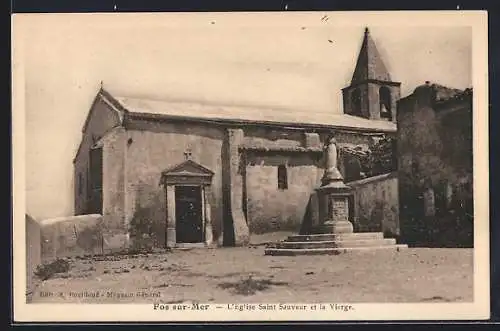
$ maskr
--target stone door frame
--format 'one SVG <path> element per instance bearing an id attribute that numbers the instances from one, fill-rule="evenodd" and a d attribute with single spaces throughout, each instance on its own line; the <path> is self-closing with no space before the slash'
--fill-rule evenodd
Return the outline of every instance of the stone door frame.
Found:
<path id="1" fill-rule="evenodd" d="M 212 236 L 211 211 L 209 200 L 211 185 L 203 184 L 199 185 L 193 184 L 186 184 L 183 183 L 179 184 L 170 184 L 166 185 L 166 195 L 167 207 L 166 214 L 167 224 L 167 235 L 166 246 L 171 248 L 178 247 L 193 247 L 199 246 L 204 247 L 210 245 L 213 239 Z M 199 243 L 178 243 L 176 239 L 176 199 L 175 190 L 176 186 L 195 186 L 200 187 L 201 193 L 202 215 L 203 241 Z"/>
<path id="2" fill-rule="evenodd" d="M 213 240 L 212 229 L 210 200 L 211 192 L 211 187 L 213 172 L 206 168 L 190 160 L 188 160 L 172 168 L 166 170 L 162 172 L 162 183 L 165 188 L 166 208 L 166 246 L 170 248 L 183 247 L 206 247 L 212 244 Z M 176 197 L 175 190 L 176 186 L 195 186 L 199 187 L 201 191 L 202 217 L 202 230 L 204 237 L 201 243 L 178 243 L 176 239 Z"/>

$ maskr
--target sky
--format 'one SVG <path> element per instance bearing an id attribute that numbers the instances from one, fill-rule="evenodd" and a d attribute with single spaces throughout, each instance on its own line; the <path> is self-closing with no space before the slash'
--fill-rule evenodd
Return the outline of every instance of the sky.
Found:
<path id="1" fill-rule="evenodd" d="M 114 95 L 165 100 L 180 100 L 232 105 L 261 106 L 287 112 L 342 113 L 341 89 L 349 84 L 363 36 L 363 29 L 367 26 L 394 81 L 400 81 L 402 96 L 410 94 L 414 88 L 427 80 L 451 87 L 463 89 L 472 86 L 472 29 L 464 24 L 452 25 L 436 20 L 366 14 L 309 12 L 305 13 L 251 13 L 85 14 L 53 14 L 27 15 L 14 20 L 13 38 L 23 53 L 19 59 L 24 81 L 26 211 L 38 219 L 73 215 L 73 174 L 72 161 L 81 138 L 81 129 L 100 84 Z"/>

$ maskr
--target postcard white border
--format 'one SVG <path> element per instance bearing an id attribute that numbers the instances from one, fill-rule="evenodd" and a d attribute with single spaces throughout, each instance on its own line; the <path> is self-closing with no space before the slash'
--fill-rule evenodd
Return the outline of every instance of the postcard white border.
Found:
<path id="1" fill-rule="evenodd" d="M 382 320 L 457 320 L 488 319 L 490 314 L 489 249 L 488 113 L 488 56 L 487 11 L 437 11 L 399 12 L 327 12 L 331 22 L 339 26 L 365 26 L 395 26 L 399 27 L 420 26 L 472 26 L 473 54 L 474 121 L 474 207 L 475 213 L 474 244 L 474 303 L 451 303 L 393 304 L 383 303 L 369 304 L 353 303 L 354 310 L 348 312 L 316 310 L 301 314 L 291 311 L 232 311 L 216 308 L 213 303 L 207 311 L 168 311 L 154 310 L 152 304 L 26 304 L 25 291 L 26 286 L 25 259 L 25 125 L 23 23 L 35 15 L 88 15 L 109 20 L 117 25 L 135 23 L 147 26 L 150 15 L 175 15 L 180 19 L 185 15 L 234 15 L 254 15 L 258 23 L 259 15 L 294 15 L 299 18 L 312 12 L 250 13 L 234 13 L 104 14 L 17 14 L 12 16 L 13 100 L 13 212 L 14 296 L 14 320 L 18 322 L 77 322 L 92 321 L 111 322 L 144 321 L 178 322 L 183 321 L 252 321 L 357 320 L 373 321 Z M 126 19 L 119 19 L 128 14 Z"/>

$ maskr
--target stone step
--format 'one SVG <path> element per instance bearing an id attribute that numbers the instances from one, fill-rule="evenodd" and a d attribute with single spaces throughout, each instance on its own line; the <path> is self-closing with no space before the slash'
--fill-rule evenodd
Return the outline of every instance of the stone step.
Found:
<path id="1" fill-rule="evenodd" d="M 265 250 L 265 255 L 280 256 L 288 256 L 311 255 L 337 255 L 350 252 L 376 251 L 379 250 L 392 250 L 399 251 L 408 248 L 408 246 L 399 244 L 397 245 L 371 246 L 367 247 L 360 247 L 338 248 L 320 248 L 298 249 L 269 248 Z"/>
<path id="2" fill-rule="evenodd" d="M 368 240 L 373 239 L 373 240 L 380 239 L 384 239 L 384 236 L 382 232 L 362 232 L 358 233 L 351 233 L 329 234 L 317 234 L 301 235 L 297 235 L 289 236 L 285 241 L 297 241 L 301 242 L 314 241 L 324 241 L 347 240 L 359 240 L 364 239 Z"/>
<path id="3" fill-rule="evenodd" d="M 386 239 L 372 239 L 350 240 L 319 241 L 308 241 L 304 242 L 294 241 L 286 241 L 274 243 L 271 247 L 277 248 L 292 249 L 298 249 L 321 248 L 338 248 L 361 247 L 374 247 L 379 246 L 394 245 L 396 244 L 396 240 L 392 238 Z"/>

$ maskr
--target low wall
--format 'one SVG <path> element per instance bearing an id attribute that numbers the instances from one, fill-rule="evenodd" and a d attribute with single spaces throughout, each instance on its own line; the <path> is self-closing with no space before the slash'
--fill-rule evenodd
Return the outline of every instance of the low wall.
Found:
<path id="1" fill-rule="evenodd" d="M 350 208 L 352 212 L 351 218 L 356 232 L 374 232 L 379 231 L 384 232 L 387 237 L 396 237 L 400 235 L 399 214 L 398 183 L 397 172 L 390 173 L 345 183 L 352 188 L 353 194 L 350 203 Z"/>
<path id="2" fill-rule="evenodd" d="M 33 283 L 34 272 L 37 266 L 41 264 L 42 257 L 41 250 L 41 228 L 39 223 L 34 219 L 28 215 L 25 216 L 26 226 L 26 276 L 27 274 L 26 283 L 26 289 L 28 293 L 32 291 Z"/>
<path id="3" fill-rule="evenodd" d="M 48 219 L 41 222 L 42 254 L 42 261 L 45 262 L 60 258 L 76 256 L 100 254 L 104 253 L 107 247 L 105 237 L 106 232 L 102 216 L 98 214 L 85 215 Z"/>

